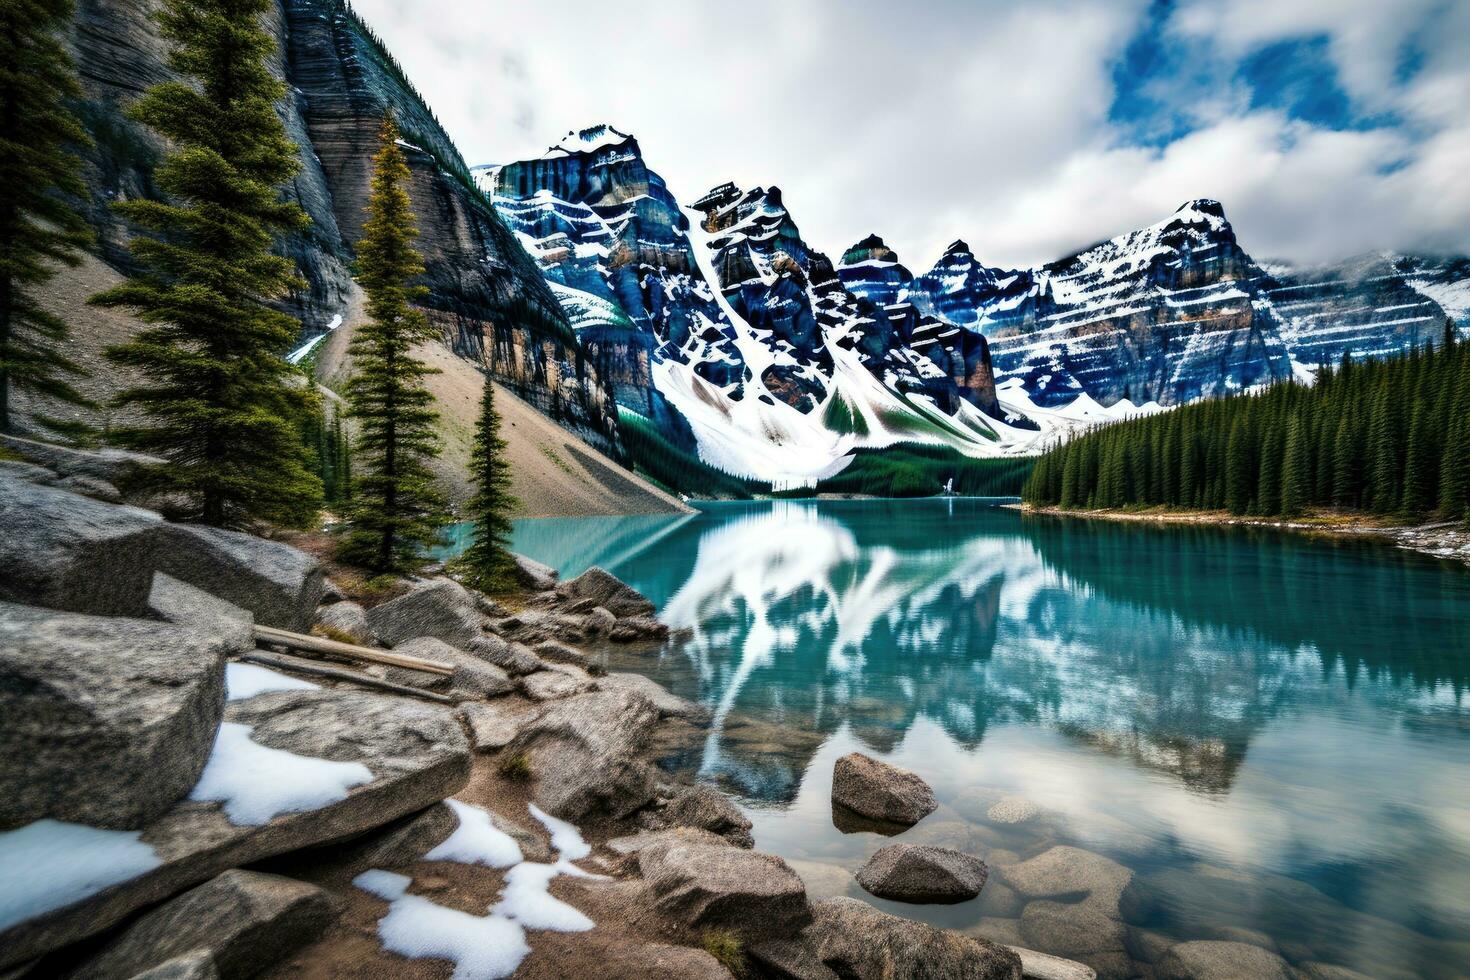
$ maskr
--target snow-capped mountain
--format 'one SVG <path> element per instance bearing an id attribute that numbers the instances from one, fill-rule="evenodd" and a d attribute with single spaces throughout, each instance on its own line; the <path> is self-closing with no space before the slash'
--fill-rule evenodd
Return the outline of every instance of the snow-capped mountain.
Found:
<path id="1" fill-rule="evenodd" d="M 920 314 L 910 303 L 878 303 L 846 285 L 829 258 L 805 244 L 777 189 L 718 187 L 693 204 L 691 223 L 655 172 L 646 167 L 634 137 L 600 125 L 572 133 L 537 159 L 476 169 L 476 179 L 541 268 L 603 376 L 611 378 L 621 409 L 653 420 L 673 443 L 730 472 L 785 484 L 809 481 L 840 469 L 854 449 L 905 440 L 950 445 L 973 456 L 1017 452 L 1037 437 L 1023 420 L 995 421 L 986 412 L 1005 418 L 996 397 L 986 340 L 978 334 Z"/>
<path id="2" fill-rule="evenodd" d="M 1441 340 L 1447 314 L 1463 322 L 1470 299 L 1470 260 L 1434 261 L 1402 256 L 1374 256 L 1320 269 L 1297 271 L 1279 264 L 1262 267 L 1240 246 L 1219 202 L 1198 200 L 1186 203 L 1164 222 L 1109 240 L 1037 269 L 1005 270 L 986 268 L 958 241 L 930 271 L 912 282 L 907 295 L 915 305 L 947 321 L 976 327 L 990 339 L 997 380 L 1003 393 L 1019 385 L 1038 406 L 1057 409 L 1084 395 L 1105 406 L 1125 401 L 1173 405 L 1310 372 L 1349 353 L 1356 357 L 1378 356 Z M 1435 295 L 1459 306 L 1446 310 Z"/>
<path id="3" fill-rule="evenodd" d="M 809 481 L 839 470 L 854 449 L 910 441 L 948 445 L 974 457 L 1032 452 L 1072 432 L 1106 421 L 1292 377 L 1310 378 L 1315 367 L 1343 356 L 1377 356 L 1440 340 L 1447 315 L 1465 323 L 1470 314 L 1470 260 L 1378 255 L 1320 270 L 1258 263 L 1242 248 L 1218 201 L 1192 200 L 1164 220 L 1039 267 L 1010 270 L 986 266 L 963 240 L 952 244 L 929 271 L 916 276 L 876 234 L 851 245 L 837 264 L 806 241 L 777 188 L 718 186 L 684 209 L 644 161 L 636 139 L 607 125 L 572 132 L 537 159 L 476 169 L 476 179 L 541 269 L 602 376 L 610 378 L 621 410 L 650 419 L 671 442 L 732 473 L 788 484 Z"/>

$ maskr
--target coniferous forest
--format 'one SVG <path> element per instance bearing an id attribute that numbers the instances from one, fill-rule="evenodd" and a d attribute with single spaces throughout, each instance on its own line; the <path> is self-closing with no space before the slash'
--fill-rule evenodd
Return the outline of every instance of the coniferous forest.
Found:
<path id="1" fill-rule="evenodd" d="M 1449 325 L 1442 346 L 1384 360 L 1357 362 L 1345 358 L 1338 367 L 1321 369 L 1313 386 L 1284 382 L 1261 391 L 1196 403 L 1159 415 L 1110 423 L 1049 451 L 1040 458 L 1022 494 L 1027 504 L 1075 509 L 1166 507 L 1194 510 L 1224 510 L 1239 516 L 1292 517 L 1327 509 L 1407 519 L 1464 519 L 1470 511 L 1470 344 L 1456 341 Z"/>

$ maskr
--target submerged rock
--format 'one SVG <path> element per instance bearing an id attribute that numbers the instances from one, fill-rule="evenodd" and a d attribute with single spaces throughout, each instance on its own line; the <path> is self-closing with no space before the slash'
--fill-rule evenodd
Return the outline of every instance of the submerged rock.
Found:
<path id="1" fill-rule="evenodd" d="M 857 872 L 856 879 L 863 888 L 875 896 L 911 903 L 954 903 L 971 899 L 980 894 L 988 875 L 987 866 L 977 858 L 951 849 L 901 843 L 884 846 Z"/>
<path id="2" fill-rule="evenodd" d="M 234 869 L 224 873 L 146 913 L 104 946 L 100 953 L 70 975 L 69 980 L 111 980 L 159 967 L 173 958 L 199 950 L 207 951 L 221 980 L 246 980 L 316 939 L 340 915 L 342 902 L 317 886 L 276 875 Z"/>
<path id="3" fill-rule="evenodd" d="M 914 824 L 938 807 L 932 789 L 916 774 L 884 763 L 859 753 L 852 753 L 837 760 L 834 766 L 832 796 L 834 802 L 868 819 L 906 825 Z"/>
<path id="4" fill-rule="evenodd" d="M 1292 980 L 1294 973 L 1282 958 L 1257 946 L 1243 943 L 1212 941 L 1185 942 L 1172 947 L 1157 964 L 1155 975 L 1161 980 Z"/>
<path id="5" fill-rule="evenodd" d="M 429 636 L 464 650 L 483 633 L 481 626 L 482 618 L 470 593 L 461 585 L 449 578 L 437 578 L 416 587 L 409 592 L 372 608 L 367 613 L 368 624 L 383 642 L 393 646 L 420 636 Z"/>
<path id="6" fill-rule="evenodd" d="M 467 741 L 453 718 L 439 707 L 378 695 L 320 689 L 274 692 L 227 704 L 225 721 L 250 727 L 249 740 L 257 746 L 318 760 L 362 765 L 370 779 L 333 796 L 323 796 L 320 786 L 299 776 L 283 784 L 277 768 L 300 771 L 304 761 L 273 755 L 267 768 L 255 770 L 226 755 L 219 761 L 245 798 L 263 795 L 278 799 L 285 785 L 314 797 L 302 810 L 287 809 L 261 824 L 232 821 L 222 803 L 182 800 L 141 829 L 141 844 L 153 854 L 132 877 L 106 885 L 110 858 L 103 852 L 54 856 L 68 875 L 81 876 L 82 884 L 58 899 L 53 886 L 43 878 L 22 878 L 6 885 L 21 917 L 0 930 L 0 969 L 107 930 L 134 912 L 234 868 L 302 848 L 346 839 L 429 806 L 453 794 L 468 781 L 470 756 Z M 6 865 L 12 840 L 0 833 L 0 868 Z M 34 875 L 46 875 L 46 865 L 33 866 Z"/>
<path id="7" fill-rule="evenodd" d="M 1021 957 L 1004 946 L 885 913 L 860 900 L 840 897 L 812 903 L 813 922 L 803 934 L 815 949 L 819 960 L 850 980 L 892 980 L 899 977 L 927 980 L 1022 980 Z"/>
<path id="8" fill-rule="evenodd" d="M 594 812 L 620 818 L 646 805 L 654 796 L 655 782 L 651 768 L 638 757 L 659 717 L 655 707 L 643 696 L 625 691 L 597 691 L 552 702 L 524 726 L 504 751 L 507 755 L 527 754 L 536 783 L 535 796 L 538 805 L 556 817 L 574 821 Z"/>
<path id="9" fill-rule="evenodd" d="M 747 942 L 794 934 L 811 919 L 804 886 L 799 876 L 780 858 L 739 848 L 675 838 L 639 850 L 638 867 L 652 890 L 657 911 L 692 929 L 727 929 L 737 933 Z"/>
<path id="10" fill-rule="evenodd" d="M 46 817 L 104 828 L 138 828 L 166 811 L 196 784 L 210 754 L 224 707 L 224 656 L 239 649 L 240 634 L 210 633 L 154 621 L 88 616 L 0 603 L 0 829 L 14 828 Z"/>
<path id="11" fill-rule="evenodd" d="M 1083 896 L 1086 901 L 1113 918 L 1119 918 L 1119 903 L 1123 892 L 1132 880 L 1133 872 L 1128 868 L 1104 856 L 1073 846 L 1056 846 L 1029 860 L 1002 868 L 999 874 L 1015 891 L 1029 899 L 1053 898 L 1071 901 Z"/>

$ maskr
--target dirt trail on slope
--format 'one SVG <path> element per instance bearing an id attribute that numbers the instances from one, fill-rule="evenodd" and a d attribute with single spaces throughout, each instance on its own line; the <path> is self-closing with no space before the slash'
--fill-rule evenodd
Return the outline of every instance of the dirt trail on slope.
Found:
<path id="1" fill-rule="evenodd" d="M 684 513 L 690 508 L 575 437 L 498 383 L 495 396 L 511 468 L 513 492 L 520 502 L 514 517 L 589 516 Z M 485 375 L 472 363 L 457 356 L 438 342 L 419 347 L 414 354 L 442 372 L 426 379 L 441 414 L 441 457 L 432 465 L 453 506 L 460 508 L 473 490 L 467 483 L 468 464 Z M 317 374 L 323 383 L 338 390 L 345 380 L 346 350 L 361 307 L 356 303 L 343 326 L 324 341 L 317 359 Z"/>

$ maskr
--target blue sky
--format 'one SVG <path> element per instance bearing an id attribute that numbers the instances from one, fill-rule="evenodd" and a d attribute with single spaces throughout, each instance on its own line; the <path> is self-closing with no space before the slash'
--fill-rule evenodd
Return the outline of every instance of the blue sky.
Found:
<path id="1" fill-rule="evenodd" d="M 1191 197 L 1219 198 L 1245 247 L 1260 258 L 1323 261 L 1376 249 L 1470 252 L 1470 0 L 935 0 L 898 5 L 874 0 L 748 0 L 739 5 L 691 0 L 507 2 L 501 0 L 357 0 L 355 6 L 385 37 L 473 165 L 536 156 L 568 130 L 606 121 L 638 136 L 646 159 L 686 203 L 721 181 L 777 186 L 809 241 L 833 255 L 869 232 L 878 232 L 915 268 L 928 268 L 949 240 L 963 236 L 986 261 L 1007 266 L 1045 261 L 1089 243 L 1160 219 Z"/>

